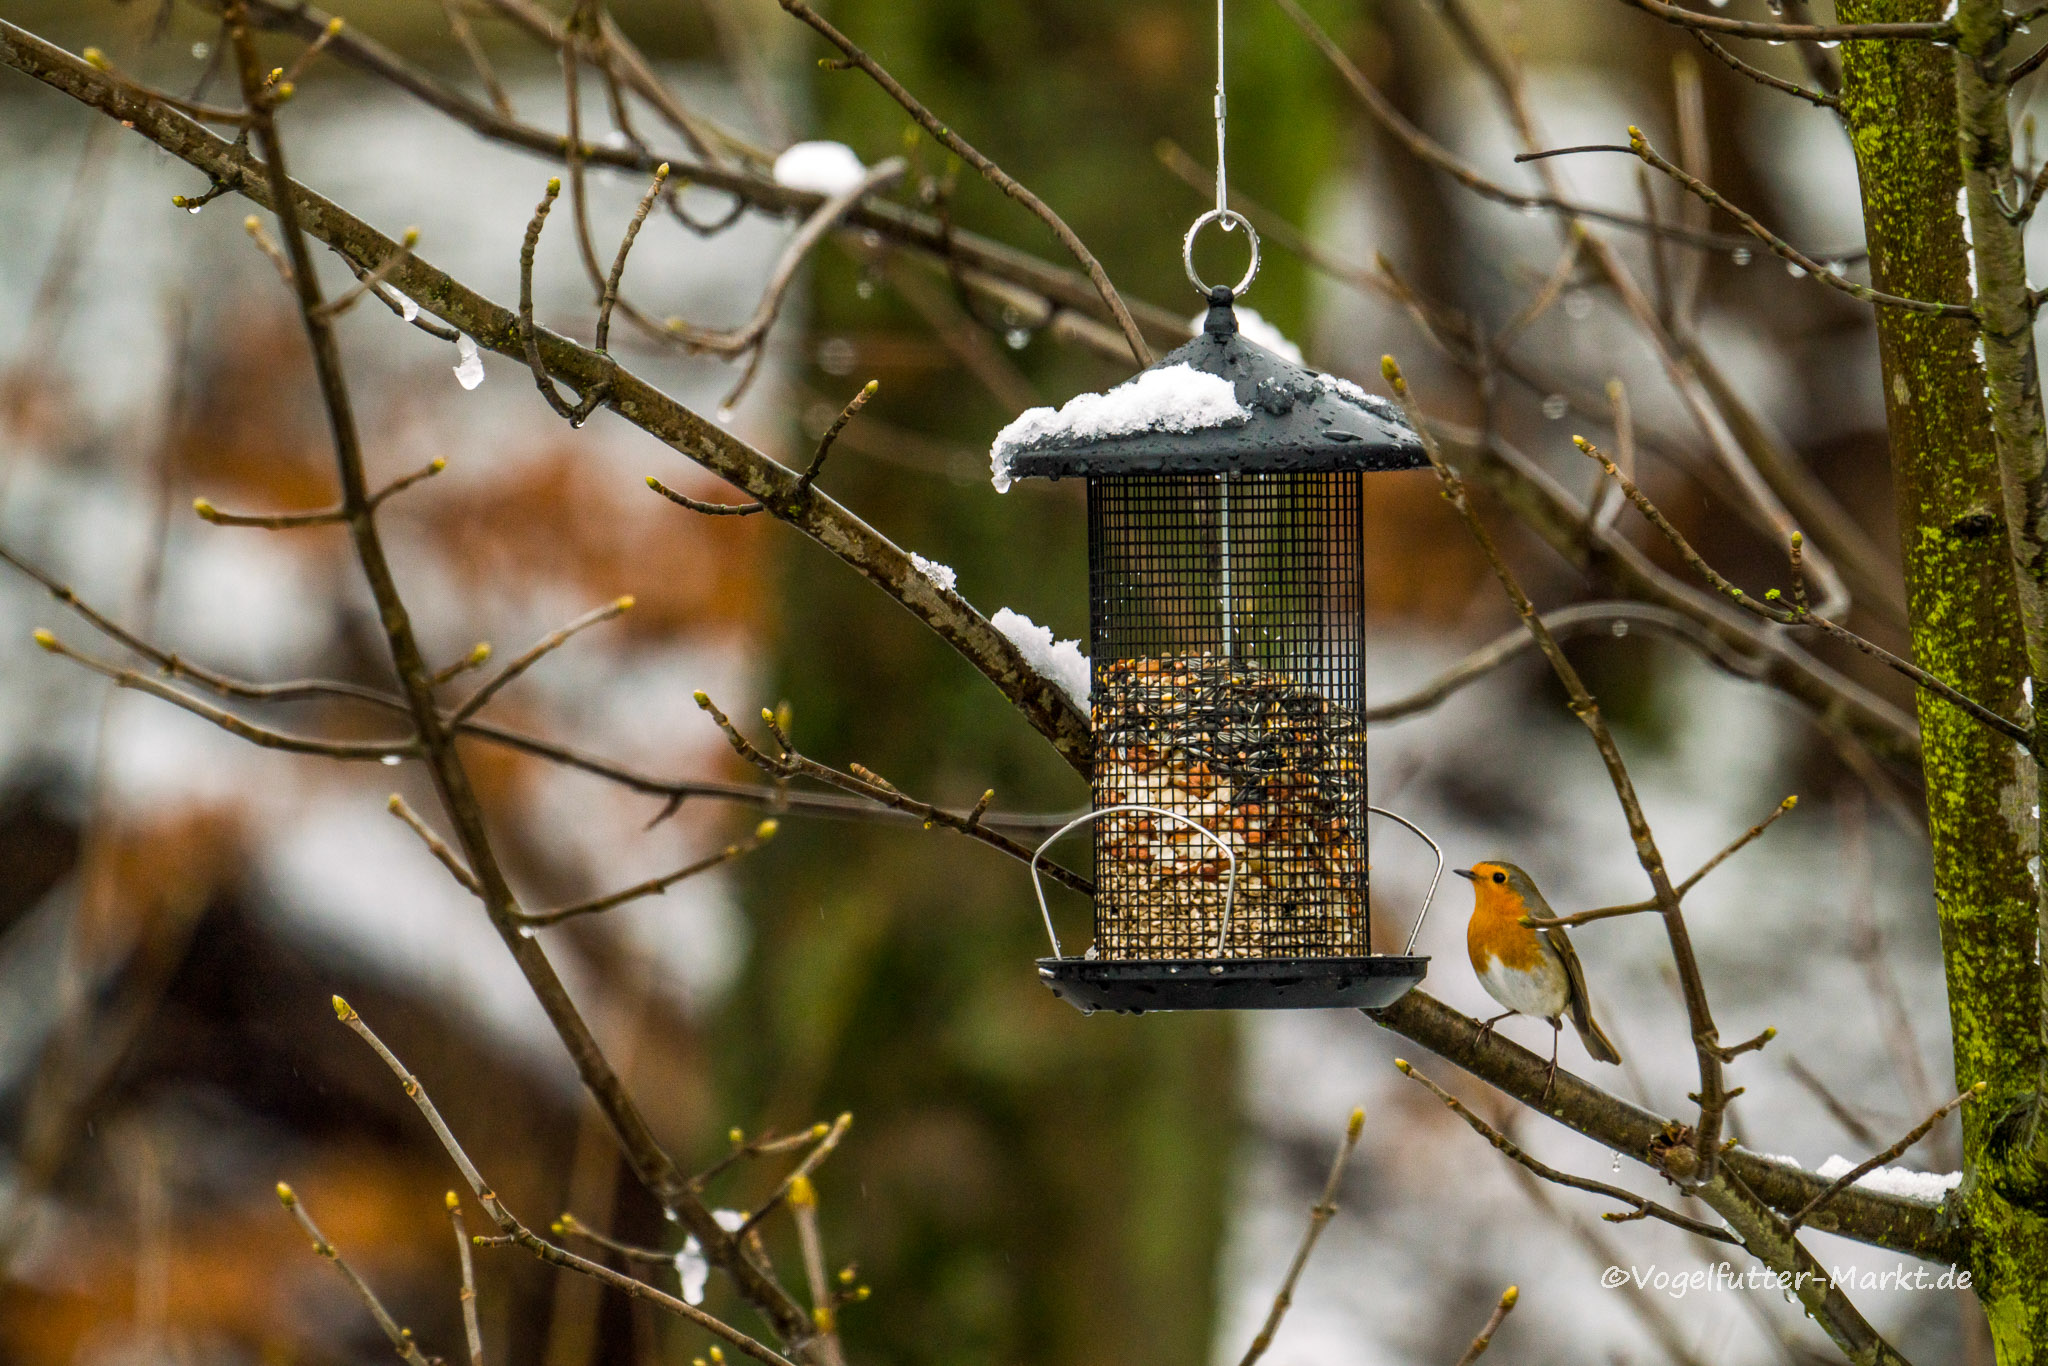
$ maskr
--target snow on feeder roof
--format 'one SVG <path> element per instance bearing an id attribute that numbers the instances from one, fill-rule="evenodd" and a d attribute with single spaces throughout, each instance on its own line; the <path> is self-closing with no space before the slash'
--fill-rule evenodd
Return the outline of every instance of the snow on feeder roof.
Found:
<path id="1" fill-rule="evenodd" d="M 1392 404 L 1345 380 L 1313 371 L 1249 340 L 1238 327 L 1231 289 L 1220 287 L 1210 292 L 1210 308 L 1201 334 L 1134 378 L 1104 394 L 1081 394 L 1061 407 L 1030 409 L 998 434 L 991 453 L 993 482 L 1002 491 L 1016 478 L 1167 473 L 1272 473 L 1398 470 L 1428 463 L 1417 436 Z"/>

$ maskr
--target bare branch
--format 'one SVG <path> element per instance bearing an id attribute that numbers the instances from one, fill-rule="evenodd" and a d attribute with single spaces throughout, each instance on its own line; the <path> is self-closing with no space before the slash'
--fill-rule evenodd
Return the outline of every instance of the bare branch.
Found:
<path id="1" fill-rule="evenodd" d="M 1824 25 L 1747 21 L 1689 10 L 1662 0 L 1621 0 L 1625 4 L 1677 26 L 1726 35 L 1775 42 L 1800 41 L 1831 42 L 1873 39 L 1912 39 L 1944 44 L 1955 40 L 1954 24 L 1946 22 L 1888 22 Z"/>
<path id="2" fill-rule="evenodd" d="M 205 498 L 196 498 L 192 505 L 194 513 L 202 520 L 217 526 L 283 530 L 341 524 L 346 514 L 339 508 L 299 514 L 235 514 L 221 511 Z"/>
<path id="3" fill-rule="evenodd" d="M 415 813 L 399 794 L 394 793 L 387 799 L 387 809 L 415 832 L 434 856 L 463 888 L 479 898 L 484 898 L 484 890 L 473 873 L 461 863 L 459 859 L 443 840 Z"/>
<path id="4" fill-rule="evenodd" d="M 698 705 L 712 717 L 736 752 L 775 779 L 808 778 L 882 806 L 902 811 L 919 819 L 927 828 L 942 827 L 967 836 L 1029 865 L 1036 860 L 1037 850 L 990 828 L 983 817 L 993 794 L 987 792 L 972 811 L 962 814 L 911 798 L 871 772 L 856 765 L 845 773 L 810 759 L 790 747 L 786 736 L 777 736 L 782 751 L 779 757 L 771 756 L 747 739 L 703 691 L 694 694 Z M 1039 865 L 1046 877 L 1085 895 L 1093 895 L 1094 883 L 1056 863 L 1046 862 Z M 764 709 L 762 717 L 772 730 L 777 728 L 773 714 Z"/>
<path id="5" fill-rule="evenodd" d="M 456 1241 L 461 1271 L 462 1284 L 459 1296 L 471 1366 L 484 1366 L 484 1355 L 479 1321 L 471 1239 L 463 1218 L 460 1199 L 453 1190 L 445 1194 L 445 1203 Z"/>
<path id="6" fill-rule="evenodd" d="M 1714 855 L 1690 876 L 1674 888 L 1675 895 L 1681 899 L 1706 876 L 1727 859 L 1758 838 L 1775 822 L 1796 807 L 1798 799 L 1795 795 L 1786 798 L 1762 821 L 1750 828 Z M 1540 924 L 1558 928 L 1568 928 L 1605 919 L 1656 910 L 1659 904 L 1654 899 L 1539 920 L 1524 916 L 1522 923 L 1528 925 Z"/>
<path id="7" fill-rule="evenodd" d="M 780 313 L 785 296 L 810 253 L 845 216 L 869 194 L 896 182 L 908 168 L 903 158 L 891 158 L 867 170 L 861 181 L 831 196 L 809 214 L 783 250 L 751 318 L 739 328 L 725 331 L 697 328 L 673 319 L 660 331 L 690 348 L 734 355 L 757 348 Z"/>
<path id="8" fill-rule="evenodd" d="M 1925 314 L 1974 319 L 1976 314 L 1969 305 L 1909 299 L 1861 284 L 1809 257 L 1764 227 L 1756 218 L 1730 202 L 1712 188 L 1660 155 L 1647 141 L 1638 128 L 1630 126 L 1628 148 L 1590 148 L 1561 150 L 1627 151 L 1676 182 L 1711 207 L 1721 209 L 1773 253 L 1824 284 L 1861 301 Z"/>
<path id="9" fill-rule="evenodd" d="M 462 9 L 461 0 L 441 0 L 451 34 L 461 47 L 486 90 L 497 113 L 508 120 L 514 117 L 513 106 L 494 68 Z"/>
<path id="10" fill-rule="evenodd" d="M 1494 1336 L 1518 1302 L 1520 1289 L 1512 1285 L 1505 1290 L 1483 1328 L 1457 1362 L 1455 1366 L 1471 1366 L 1486 1352 Z"/>
<path id="11" fill-rule="evenodd" d="M 561 179 L 551 178 L 525 232 L 520 255 L 520 291 L 518 317 L 518 332 L 525 359 L 537 388 L 552 409 L 574 427 L 580 427 L 605 399 L 609 391 L 609 379 L 602 375 L 587 386 L 573 405 L 561 397 L 542 359 L 535 336 L 533 316 L 532 279 L 535 252 L 548 215 L 561 190 Z"/>
<path id="12" fill-rule="evenodd" d="M 1940 1107 L 1889 1147 L 1844 1173 L 1787 1219 L 1788 1226 L 1794 1230 L 1802 1226 L 1809 1216 L 1867 1175 L 1900 1156 L 1922 1139 L 1942 1120 L 1966 1102 L 1979 1096 L 1988 1088 L 1988 1082 L 1980 1081 Z"/>
<path id="13" fill-rule="evenodd" d="M 840 1115 L 816 1142 L 770 1197 L 751 1213 L 733 1235 L 736 1239 L 744 1237 L 785 1201 L 790 1198 L 799 1183 L 808 1182 L 815 1171 L 838 1146 L 853 1122 L 853 1117 L 849 1111 Z"/>
<path id="14" fill-rule="evenodd" d="M 1447 464 L 1396 363 L 1390 355 L 1382 359 L 1383 373 L 1417 432 L 1449 500 L 1460 514 L 1517 612 L 1568 693 L 1572 712 L 1588 729 L 1625 816 L 1636 856 L 1651 884 L 1665 929 L 1686 1007 L 1700 1075 L 1699 1112 L 1694 1145 L 1699 1180 L 1711 1180 L 1719 1156 L 1721 1124 L 1727 1098 L 1722 1066 L 1709 1041 L 1718 1037 L 1700 971 L 1676 893 L 1620 752 L 1599 708 L 1554 636 L 1550 633 L 1466 495 L 1462 481 Z"/>
<path id="15" fill-rule="evenodd" d="M 1781 608 L 1768 599 L 1778 596 L 1774 589 L 1762 600 L 1748 594 L 1715 571 L 1633 481 L 1623 474 L 1609 457 L 1586 438 L 1574 436 L 1575 444 L 1603 467 L 1637 509 L 1695 571 L 1720 594 L 1747 611 L 1783 625 L 1810 626 L 1871 656 L 2000 734 L 2031 751 L 2034 737 L 2026 727 L 1985 707 L 1931 673 L 1821 615 L 1804 607 Z"/>
<path id="16" fill-rule="evenodd" d="M 260 747 L 350 761 L 379 761 L 414 756 L 420 751 L 416 740 L 380 742 L 345 742 L 298 735 L 256 725 L 239 716 L 188 695 L 139 672 L 100 661 L 68 647 L 46 630 L 37 630 L 33 638 L 42 649 L 71 660 L 125 688 L 147 693 L 174 705 Z"/>
<path id="17" fill-rule="evenodd" d="M 513 1216 L 479 1172 L 420 1083 L 344 999 L 332 998 L 337 1017 L 371 1047 L 396 1077 L 478 1199 L 505 1236 L 499 1240 L 476 1239 L 479 1244 L 501 1242 L 518 1245 L 545 1262 L 584 1273 L 617 1290 L 647 1302 L 707 1330 L 765 1366 L 795 1366 L 771 1348 L 709 1314 L 651 1286 L 569 1252 L 538 1236 Z"/>
<path id="18" fill-rule="evenodd" d="M 1659 1172 L 1692 1156 L 1691 1131 L 1678 1121 L 1644 1109 L 1562 1070 L 1551 1078 L 1546 1058 L 1491 1030 L 1419 988 L 1369 1015 L 1373 1020 L 1562 1125 Z M 1815 1214 L 1810 1226 L 1870 1244 L 1941 1262 L 1957 1262 L 1966 1255 L 1961 1230 L 1943 1219 L 1938 1205 L 1855 1186 Z M 1805 1204 L 1829 1183 L 1796 1165 L 1736 1146 L 1722 1152 L 1722 1166 L 1775 1210 L 1790 1212 Z"/>
<path id="19" fill-rule="evenodd" d="M 451 714 L 450 724 L 459 724 L 480 712 L 496 694 L 579 633 L 593 626 L 617 619 L 636 605 L 634 596 L 626 595 L 584 614 L 541 640 L 508 663 L 496 674 L 482 685 Z"/>
<path id="20" fill-rule="evenodd" d="M 1726 1229 L 1700 1221 L 1619 1187 L 1566 1173 L 1539 1161 L 1403 1059 L 1396 1059 L 1395 1066 L 1405 1075 L 1420 1083 L 1501 1153 L 1544 1180 L 1573 1189 L 1607 1197 L 1627 1205 L 1632 1212 L 1627 1215 L 1603 1214 L 1606 1220 L 1652 1218 L 1714 1241 L 1733 1244 L 1739 1240 Z"/>
<path id="21" fill-rule="evenodd" d="M 1283 1319 L 1290 1308 L 1299 1278 L 1324 1230 L 1337 1211 L 1335 1200 L 1347 1162 L 1361 1135 L 1365 1117 L 1364 1110 L 1360 1107 L 1352 1112 L 1333 1160 L 1320 1197 L 1311 1208 L 1309 1222 L 1263 1324 L 1239 1362 L 1239 1366 L 1253 1366 L 1268 1350 Z"/>
<path id="22" fill-rule="evenodd" d="M 1740 74 L 1758 83 L 1820 107 L 1840 109 L 1840 98 L 1824 91 L 1815 91 L 1791 81 L 1785 80 L 1751 65 L 1735 55 L 1701 29 L 1695 28 L 1689 30 L 1700 45 L 1719 60 Z"/>
<path id="23" fill-rule="evenodd" d="M 394 1319 L 367 1283 L 341 1255 L 336 1247 L 326 1239 L 291 1186 L 279 1181 L 275 1190 L 281 1202 L 308 1236 L 316 1253 L 330 1262 L 367 1308 L 396 1353 L 411 1366 L 429 1366 L 428 1360 L 417 1346 L 410 1330 L 403 1327 Z"/>
<path id="24" fill-rule="evenodd" d="M 1103 302 L 1124 335 L 1135 361 L 1142 366 L 1151 364 L 1152 354 L 1125 304 L 1098 261 L 1061 217 L 1035 195 L 940 121 L 874 59 L 801 0 L 780 0 L 783 9 L 814 29 L 894 99 L 936 140 L 976 169 L 990 183 L 1040 218 L 1078 261 L 1095 286 Z"/>
<path id="25" fill-rule="evenodd" d="M 686 865 L 672 872 L 602 897 L 546 912 L 522 912 L 520 918 L 526 925 L 537 928 L 554 925 L 579 916 L 604 912 L 638 899 L 660 894 L 672 885 L 707 871 L 758 849 L 775 835 L 778 823 L 773 820 L 759 822 L 749 842 L 729 845 L 716 853 Z"/>
<path id="26" fill-rule="evenodd" d="M 378 266 L 359 276 L 357 284 L 320 306 L 322 320 L 331 320 L 347 313 L 364 295 L 381 290 L 389 276 L 404 260 L 417 244 L 420 235 L 418 228 L 408 228 L 401 237 L 399 249 Z"/>

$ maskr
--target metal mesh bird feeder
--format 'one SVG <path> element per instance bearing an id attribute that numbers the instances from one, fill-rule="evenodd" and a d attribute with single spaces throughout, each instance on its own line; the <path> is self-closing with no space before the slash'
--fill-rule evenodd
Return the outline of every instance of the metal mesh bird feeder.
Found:
<path id="1" fill-rule="evenodd" d="M 1083 477 L 1087 482 L 1093 761 L 1091 811 L 1067 827 L 1092 826 L 1095 870 L 1094 943 L 1080 958 L 1064 954 L 1047 911 L 1053 953 L 1038 968 L 1055 993 L 1086 1011 L 1386 1005 L 1422 978 L 1426 958 L 1375 951 L 1368 897 L 1367 813 L 1376 812 L 1427 834 L 1368 803 L 1365 720 L 1365 475 L 1426 465 L 1418 438 L 1393 407 L 1347 382 L 1306 369 L 1248 340 L 1238 328 L 1231 289 L 1213 289 L 1202 334 L 1122 387 L 1013 424 L 996 447 L 997 479 Z"/>

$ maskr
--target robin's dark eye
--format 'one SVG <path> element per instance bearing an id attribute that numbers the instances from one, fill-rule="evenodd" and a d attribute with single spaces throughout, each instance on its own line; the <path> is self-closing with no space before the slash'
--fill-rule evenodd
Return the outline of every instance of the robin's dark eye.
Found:
<path id="1" fill-rule="evenodd" d="M 1507 880 L 1505 874 L 1499 871 L 1495 871 L 1492 875 L 1492 880 L 1496 883 L 1503 883 Z"/>

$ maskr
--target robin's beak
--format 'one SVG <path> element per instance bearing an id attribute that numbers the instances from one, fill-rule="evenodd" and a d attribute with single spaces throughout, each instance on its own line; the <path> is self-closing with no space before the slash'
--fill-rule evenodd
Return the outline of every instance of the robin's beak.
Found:
<path id="1" fill-rule="evenodd" d="M 1478 881 L 1478 876 L 1475 871 L 1468 869 L 1453 869 L 1452 871 L 1458 876 L 1474 882 Z"/>

